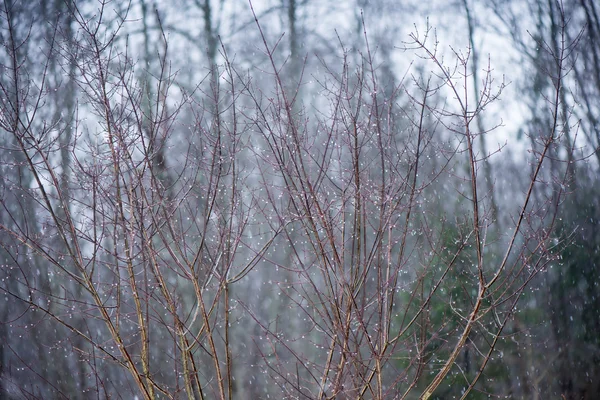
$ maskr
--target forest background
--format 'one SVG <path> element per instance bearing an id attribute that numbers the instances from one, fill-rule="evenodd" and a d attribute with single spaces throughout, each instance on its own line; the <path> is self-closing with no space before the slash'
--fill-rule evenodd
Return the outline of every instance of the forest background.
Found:
<path id="1" fill-rule="evenodd" d="M 277 399 L 448 399 L 452 398 L 595 399 L 600 397 L 600 172 L 600 10 L 594 0 L 316 1 L 311 0 L 39 1 L 3 0 L 0 23 L 0 399 L 98 398 Z"/>

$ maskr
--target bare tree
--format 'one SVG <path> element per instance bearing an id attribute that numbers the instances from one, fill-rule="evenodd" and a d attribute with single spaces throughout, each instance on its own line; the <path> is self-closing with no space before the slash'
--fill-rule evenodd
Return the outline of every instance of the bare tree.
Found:
<path id="1" fill-rule="evenodd" d="M 284 388 L 291 386 L 308 398 L 361 397 L 368 393 L 375 398 L 409 394 L 423 378 L 422 365 L 435 361 L 435 355 L 426 354 L 426 345 L 443 333 L 451 350 L 439 367 L 434 367 L 435 377 L 423 390 L 421 398 L 429 398 L 456 365 L 456 361 L 475 331 L 484 338 L 476 344 L 478 368 L 471 377 L 465 376 L 465 397 L 481 376 L 528 282 L 552 260 L 551 226 L 539 221 L 553 221 L 562 192 L 535 202 L 533 195 L 538 189 L 540 173 L 549 153 L 565 134 L 559 116 L 560 98 L 551 99 L 553 125 L 538 141 L 531 176 L 509 234 L 501 240 L 503 250 L 499 257 L 485 252 L 488 246 L 487 232 L 495 222 L 482 208 L 478 172 L 488 155 L 480 156 L 475 147 L 483 132 L 472 131 L 471 124 L 501 92 L 494 92 L 490 70 L 474 105 L 469 102 L 469 53 L 454 52 L 457 64 L 451 69 L 440 61 L 435 48 L 428 48 L 427 31 L 425 36 L 413 35 L 411 46 L 438 69 L 433 81 L 413 80 L 420 96 L 411 95 L 412 107 L 410 133 L 404 136 L 394 129 L 393 117 L 378 106 L 376 79 L 361 71 L 375 71 L 368 51 L 354 87 L 348 85 L 351 68 L 344 62 L 340 72 L 330 72 L 331 80 L 322 83 L 324 90 L 333 96 L 331 110 L 317 126 L 327 134 L 314 140 L 307 123 L 294 117 L 290 99 L 271 55 L 272 50 L 263 34 L 265 52 L 273 61 L 272 70 L 278 86 L 276 96 L 267 112 L 259 112 L 256 122 L 284 180 L 291 214 L 300 217 L 299 226 L 306 236 L 301 245 L 290 243 L 296 254 L 300 289 L 290 289 L 288 296 L 298 293 L 297 304 L 313 326 L 308 329 L 316 345 L 328 350 L 320 358 L 312 359 L 288 346 L 297 361 L 291 368 L 304 367 L 307 381 L 289 382 L 285 376 L 297 376 L 276 358 L 270 363 L 274 380 Z M 465 156 L 466 173 L 457 175 L 457 192 L 466 199 L 468 216 L 458 222 L 457 246 L 449 256 L 443 238 L 447 228 L 433 223 L 424 210 L 427 191 L 440 177 L 456 175 L 454 169 Z M 414 358 L 404 370 L 398 370 L 392 361 L 400 348 L 410 349 L 413 338 L 407 335 L 440 296 L 458 317 L 454 335 L 444 332 L 445 318 L 441 327 L 429 327 L 423 322 Z M 453 299 L 437 291 L 462 257 L 471 265 L 463 270 L 466 309 L 453 309 Z M 445 155 L 446 163 L 424 175 L 423 149 L 428 146 L 439 146 L 436 151 Z M 565 70 L 563 64 L 570 47 L 563 47 L 555 55 L 558 68 L 556 91 L 558 97 Z M 447 89 L 458 104 L 441 108 L 430 100 Z M 450 133 L 446 147 L 433 139 L 433 127 Z M 272 342 L 283 344 L 289 340 L 263 322 Z M 389 376 L 404 377 L 396 383 L 407 382 L 403 390 L 387 383 Z M 399 287 L 408 287 L 408 306 L 400 304 Z M 399 278 L 406 272 L 413 276 L 412 283 Z M 410 239 L 417 228 L 424 239 Z M 428 114 L 436 121 L 432 127 L 425 123 Z M 402 323 L 394 327 L 394 316 L 400 314 Z M 265 109 L 256 97 L 256 109 Z M 416 310 L 409 306 L 417 301 Z M 408 91 L 405 84 L 398 89 Z"/>
<path id="2" fill-rule="evenodd" d="M 375 51 L 362 24 L 363 45 L 356 64 L 340 37 L 335 62 L 320 58 L 322 73 L 311 76 L 319 90 L 318 107 L 312 108 L 297 95 L 302 81 L 290 84 L 275 41 L 264 32 L 262 21 L 250 5 L 266 68 L 251 72 L 238 67 L 227 46 L 219 43 L 210 1 L 195 3 L 202 11 L 209 66 L 209 85 L 180 83 L 169 62 L 171 50 L 159 11 L 151 19 L 146 2 L 142 2 L 143 65 L 141 74 L 128 38 L 121 35 L 132 11 L 131 3 L 116 9 L 101 0 L 90 9 L 84 4 L 67 2 L 65 40 L 60 46 L 49 41 L 43 69 L 26 69 L 28 35 L 16 32 L 10 3 L 5 1 L 6 34 L 2 55 L 8 75 L 0 81 L 2 93 L 3 166 L 1 241 L 7 266 L 0 289 L 11 305 L 2 312 L 3 324 L 23 323 L 24 332 L 34 333 L 37 318 L 61 329 L 56 347 L 71 356 L 62 368 L 79 365 L 79 387 L 56 384 L 54 375 L 37 373 L 33 358 L 14 348 L 11 355 L 47 385 L 43 392 L 3 370 L 2 390 L 19 389 L 24 397 L 69 397 L 83 390 L 97 396 L 233 399 L 243 395 L 317 399 L 350 398 L 425 398 L 444 393 L 465 397 L 474 390 L 499 390 L 482 378 L 506 336 L 503 331 L 512 322 L 519 301 L 533 278 L 558 258 L 553 228 L 565 193 L 560 184 L 570 179 L 564 168 L 544 169 L 551 154 L 559 154 L 558 146 L 571 143 L 568 118 L 561 118 L 566 60 L 574 45 L 565 39 L 545 47 L 555 64 L 548 115 L 551 124 L 531 140 L 531 172 L 513 207 L 485 207 L 485 196 L 497 189 L 483 168 L 491 154 L 481 152 L 486 131 L 477 125 L 487 106 L 497 101 L 505 85 L 495 82 L 490 66 L 472 90 L 473 48 L 453 51 L 444 61 L 434 30 L 415 31 L 403 48 L 416 59 L 414 71 L 384 88 Z M 65 104 L 66 116 L 55 117 L 50 125 L 43 116 L 62 109 L 50 107 L 54 56 L 70 77 L 63 88 L 77 85 L 77 102 Z M 495 213 L 505 213 L 504 235 L 487 235 L 498 225 Z M 297 2 L 289 2 L 289 24 L 294 31 Z M 293 31 L 289 49 L 297 59 L 298 39 Z M 294 78 L 300 79 L 300 62 L 288 65 Z M 565 14 L 559 14 L 558 30 L 565 33 Z M 159 38 L 152 51 L 151 37 Z"/>

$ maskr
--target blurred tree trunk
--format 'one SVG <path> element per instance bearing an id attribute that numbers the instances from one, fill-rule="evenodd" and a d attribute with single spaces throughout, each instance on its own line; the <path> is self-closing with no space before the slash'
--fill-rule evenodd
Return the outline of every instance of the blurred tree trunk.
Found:
<path id="1" fill-rule="evenodd" d="M 463 0 L 463 6 L 466 14 L 468 31 L 469 44 L 471 59 L 470 63 L 475 106 L 481 102 L 481 96 L 486 94 L 491 88 L 486 86 L 493 84 L 490 82 L 484 82 L 484 87 L 480 87 L 481 81 L 479 71 L 483 69 L 480 63 L 479 54 L 479 49 L 475 42 L 476 40 L 476 23 L 469 0 Z M 480 144 L 481 157 L 483 160 L 482 167 L 484 175 L 484 181 L 482 186 L 489 195 L 489 211 L 486 211 L 492 221 L 496 221 L 498 216 L 496 194 L 494 189 L 494 180 L 492 172 L 492 165 L 489 159 L 490 155 L 488 151 L 487 138 L 483 117 L 478 113 L 475 117 L 478 134 L 477 138 Z M 497 230 L 501 230 L 500 225 Z"/>

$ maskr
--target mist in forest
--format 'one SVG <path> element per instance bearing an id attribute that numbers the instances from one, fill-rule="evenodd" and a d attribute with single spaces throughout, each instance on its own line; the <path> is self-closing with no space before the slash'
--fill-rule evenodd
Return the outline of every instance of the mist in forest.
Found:
<path id="1" fill-rule="evenodd" d="M 59 0 L 45 1 L 3 0 L 0 15 L 0 399 L 488 399 L 600 399 L 600 9 L 594 0 L 321 1 L 311 0 Z"/>

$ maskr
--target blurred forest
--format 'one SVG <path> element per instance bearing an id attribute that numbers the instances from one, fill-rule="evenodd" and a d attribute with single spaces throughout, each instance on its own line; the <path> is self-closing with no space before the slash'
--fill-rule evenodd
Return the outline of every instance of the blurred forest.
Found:
<path id="1" fill-rule="evenodd" d="M 122 398 L 127 399 L 600 399 L 600 7 L 595 0 L 456 0 L 450 1 L 334 0 L 3 0 L 0 17 L 0 399 Z"/>

